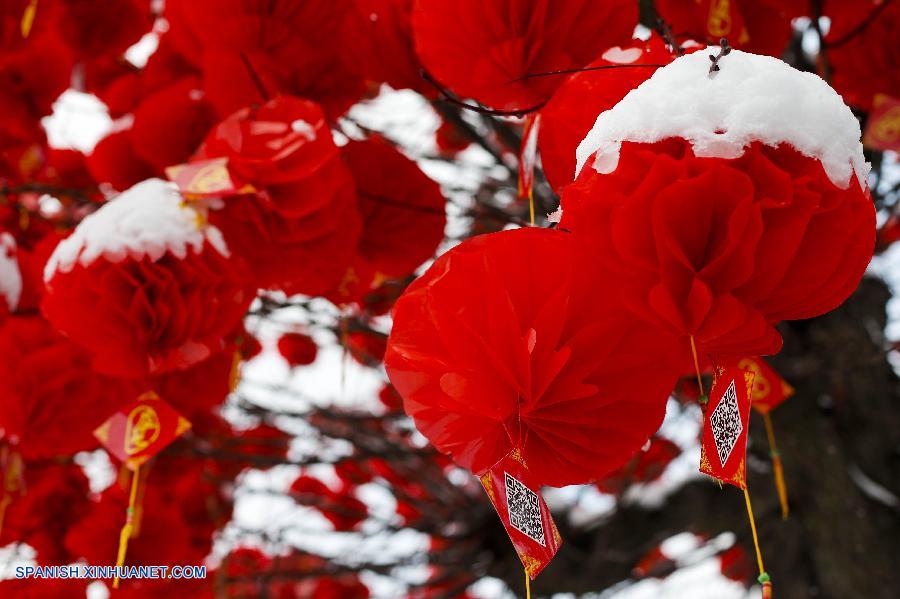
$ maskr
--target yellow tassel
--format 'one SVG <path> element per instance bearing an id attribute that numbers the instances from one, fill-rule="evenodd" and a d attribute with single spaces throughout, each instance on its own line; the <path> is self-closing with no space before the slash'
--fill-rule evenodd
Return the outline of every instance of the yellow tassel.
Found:
<path id="1" fill-rule="evenodd" d="M 24 39 L 29 37 L 35 18 L 38 0 L 31 0 L 23 13 L 20 23 L 20 27 L 21 37 Z"/>
<path id="2" fill-rule="evenodd" d="M 773 471 L 783 519 L 787 519 L 789 515 L 788 495 L 784 478 L 782 463 L 775 439 L 774 430 L 771 419 L 770 413 L 767 411 L 763 413 L 764 421 L 770 448 L 770 453 L 773 463 Z"/>
<path id="3" fill-rule="evenodd" d="M 747 486 L 745 485 L 743 491 L 754 544 L 757 562 L 760 574 L 758 580 L 762 585 L 764 599 L 771 599 L 772 595 L 772 586 L 770 578 L 765 569 L 762 555 L 759 543 L 756 525 L 749 493 Z"/>
<path id="4" fill-rule="evenodd" d="M 527 570 L 525 570 L 525 581 L 526 595 L 526 599 L 531 599 L 530 580 Z"/>
<path id="5" fill-rule="evenodd" d="M 136 502 L 139 477 L 139 466 L 135 466 L 133 472 L 128 507 L 126 511 L 126 521 L 121 530 L 120 534 L 116 567 L 117 565 L 116 575 L 112 585 L 115 590 L 119 587 L 119 580 L 118 571 L 124 564 L 127 551 L 128 542 L 132 535 L 134 527 L 135 506 Z"/>

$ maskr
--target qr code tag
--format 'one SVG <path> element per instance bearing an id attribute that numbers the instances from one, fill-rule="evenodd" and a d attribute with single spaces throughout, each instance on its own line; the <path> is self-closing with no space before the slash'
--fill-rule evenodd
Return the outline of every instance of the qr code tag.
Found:
<path id="1" fill-rule="evenodd" d="M 721 464 L 725 465 L 732 453 L 743 430 L 742 422 L 737 400 L 735 381 L 732 380 L 719 404 L 712 413 L 710 420 L 717 452 Z"/>
<path id="2" fill-rule="evenodd" d="M 517 479 L 505 472 L 505 480 L 506 496 L 510 525 L 545 548 L 546 544 L 538 495 Z"/>

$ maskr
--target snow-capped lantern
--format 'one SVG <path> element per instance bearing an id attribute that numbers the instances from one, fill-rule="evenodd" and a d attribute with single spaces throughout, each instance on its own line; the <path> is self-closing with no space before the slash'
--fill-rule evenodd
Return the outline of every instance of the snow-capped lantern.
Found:
<path id="1" fill-rule="evenodd" d="M 174 185 L 154 178 L 135 185 L 83 220 L 69 238 L 60 243 L 47 263 L 44 274 L 47 290 L 42 303 L 43 313 L 54 326 L 92 354 L 95 369 L 108 374 L 135 378 L 186 368 L 203 361 L 223 348 L 226 336 L 236 327 L 254 297 L 240 263 L 233 259 L 218 229 L 206 223 L 202 214 L 186 204 Z"/>
<path id="2" fill-rule="evenodd" d="M 725 45 L 683 56 L 658 71 L 599 118 L 577 149 L 577 180 L 563 192 L 561 228 L 572 231 L 600 267 L 621 275 L 621 292 L 632 313 L 662 325 L 681 337 L 686 353 L 689 340 L 702 359 L 775 353 L 782 343 L 773 325 L 782 320 L 809 318 L 836 308 L 855 289 L 871 257 L 875 238 L 875 212 L 866 184 L 868 166 L 863 158 L 859 123 L 837 93 L 815 74 L 797 71 L 778 59 L 729 50 Z"/>

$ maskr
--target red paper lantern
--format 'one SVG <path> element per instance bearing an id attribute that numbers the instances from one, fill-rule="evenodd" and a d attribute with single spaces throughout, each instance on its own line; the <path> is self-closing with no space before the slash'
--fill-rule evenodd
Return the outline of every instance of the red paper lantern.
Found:
<path id="1" fill-rule="evenodd" d="M 188 367 L 201 362 L 225 347 L 225 337 L 236 327 L 253 298 L 239 262 L 231 258 L 218 230 L 204 223 L 201 215 L 187 205 L 172 184 L 150 179 L 128 190 L 83 220 L 70 237 L 58 245 L 45 270 L 47 288 L 41 310 L 54 325 L 93 355 L 93 365 L 100 371 L 121 376 L 140 377 Z"/>
<path id="2" fill-rule="evenodd" d="M 98 446 L 91 432 L 111 413 L 128 401 L 138 389 L 135 383 L 98 374 L 91 369 L 91 357 L 89 353 L 57 332 L 39 316 L 16 316 L 7 319 L 0 329 L 0 403 L 0 438 L 12 444 L 26 460 L 68 456 Z"/>
<path id="3" fill-rule="evenodd" d="M 650 65 L 665 65 L 675 58 L 661 38 L 654 34 L 646 43 L 638 40 L 627 46 L 611 48 L 584 68 L 589 69 L 600 67 L 613 67 L 600 70 L 587 70 L 573 74 L 566 78 L 540 113 L 540 127 L 538 133 L 538 143 L 542 167 L 549 183 L 557 193 L 574 180 L 576 148 L 594 124 L 599 114 L 611 108 L 629 92 L 651 76 L 657 68 Z"/>
<path id="4" fill-rule="evenodd" d="M 407 158 L 383 138 L 374 137 L 362 142 L 350 142 L 341 150 L 356 184 L 358 206 L 363 220 L 363 230 L 358 249 L 359 256 L 372 265 L 376 279 L 387 277 L 399 278 L 410 274 L 420 265 L 432 256 L 443 239 L 446 216 L 444 208 L 446 202 L 438 185 L 420 170 L 416 163 Z"/>
<path id="5" fill-rule="evenodd" d="M 689 355 L 688 337 L 693 337 L 703 359 L 710 353 L 722 357 L 772 354 L 782 342 L 773 325 L 781 320 L 813 317 L 835 308 L 854 290 L 868 263 L 874 246 L 874 208 L 865 184 L 866 167 L 859 142 L 859 126 L 853 114 L 821 79 L 792 69 L 776 59 L 734 51 L 719 60 L 721 70 L 710 77 L 709 52 L 703 51 L 682 57 L 661 70 L 601 118 L 578 149 L 580 162 L 588 161 L 576 182 L 564 190 L 562 228 L 571 230 L 599 265 L 621 277 L 621 295 L 632 312 L 683 337 L 681 353 Z"/>
<path id="6" fill-rule="evenodd" d="M 637 23 L 637 4 L 628 0 L 550 2 L 546 0 L 503 0 L 499 2 L 424 0 L 417 3 L 413 11 L 413 30 L 417 54 L 430 74 L 459 95 L 474 99 L 495 109 L 520 110 L 533 107 L 546 101 L 562 81 L 558 76 L 523 78 L 528 75 L 581 67 L 597 57 L 606 48 L 629 40 Z"/>
<path id="7" fill-rule="evenodd" d="M 288 97 L 279 97 L 258 108 L 243 109 L 226 119 L 211 131 L 197 155 L 197 159 L 226 157 L 229 173 L 259 189 L 259 194 L 227 198 L 220 209 L 210 211 L 209 220 L 221 229 L 230 247 L 249 263 L 258 286 L 311 295 L 320 295 L 336 284 L 351 261 L 359 238 L 360 223 L 352 179 L 337 150 L 320 108 L 314 102 Z"/>
<path id="8" fill-rule="evenodd" d="M 679 39 L 692 39 L 716 44 L 723 36 L 735 47 L 758 53 L 779 56 L 784 52 L 793 32 L 790 19 L 804 14 L 809 7 L 801 0 L 698 0 L 686 2 L 682 0 L 658 0 L 656 7 L 660 17 L 666 21 Z"/>
<path id="9" fill-rule="evenodd" d="M 202 69 L 205 88 L 210 101 L 221 116 L 281 94 L 288 94 L 309 98 L 322 105 L 330 118 L 336 118 L 360 98 L 364 90 L 363 79 L 356 75 L 344 59 L 342 28 L 345 17 L 352 8 L 351 0 L 312 0 L 301 2 L 282 0 L 261 3 L 238 0 L 172 0 L 166 3 L 166 16 L 177 36 L 176 41 L 182 53 L 192 58 Z"/>
<path id="10" fill-rule="evenodd" d="M 373 83 L 386 83 L 396 90 L 406 88 L 432 95 L 434 90 L 421 76 L 419 63 L 413 47 L 411 17 L 413 0 L 357 0 L 351 4 L 341 33 L 345 38 L 344 51 L 348 66 Z"/>
<path id="11" fill-rule="evenodd" d="M 677 378 L 668 360 L 658 360 L 672 348 L 666 335 L 624 317 L 624 310 L 603 283 L 583 277 L 568 234 L 544 229 L 521 229 L 472 238 L 443 255 L 400 297 L 393 310 L 394 323 L 385 360 L 388 374 L 420 431 L 442 452 L 450 454 L 459 465 L 481 474 L 517 448 L 532 478 L 538 483 L 558 486 L 595 480 L 630 459 L 660 425 L 668 394 Z"/>
<path id="12" fill-rule="evenodd" d="M 873 110 L 876 97 L 881 94 L 900 99 L 900 44 L 896 44 L 896 33 L 900 23 L 900 4 L 893 2 L 832 0 L 824 3 L 825 15 L 832 19 L 832 27 L 825 40 L 832 76 L 832 83 L 847 102 L 868 112 Z M 870 15 L 875 15 L 860 32 L 861 23 Z"/>
<path id="13" fill-rule="evenodd" d="M 309 336 L 302 333 L 293 332 L 283 334 L 278 340 L 277 345 L 278 351 L 290 366 L 303 366 L 311 364 L 315 361 L 318 350 L 316 342 Z"/>

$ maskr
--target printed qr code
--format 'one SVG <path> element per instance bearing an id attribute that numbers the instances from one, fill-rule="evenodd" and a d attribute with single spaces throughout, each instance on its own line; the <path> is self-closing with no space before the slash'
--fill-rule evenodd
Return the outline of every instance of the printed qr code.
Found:
<path id="1" fill-rule="evenodd" d="M 743 430 L 737 399 L 735 384 L 734 380 L 732 380 L 723 397 L 711 415 L 710 423 L 720 463 L 724 466 L 729 458 Z"/>
<path id="2" fill-rule="evenodd" d="M 505 481 L 507 504 L 510 524 L 516 529 L 544 547 L 546 546 L 538 495 L 515 478 L 505 472 Z"/>

